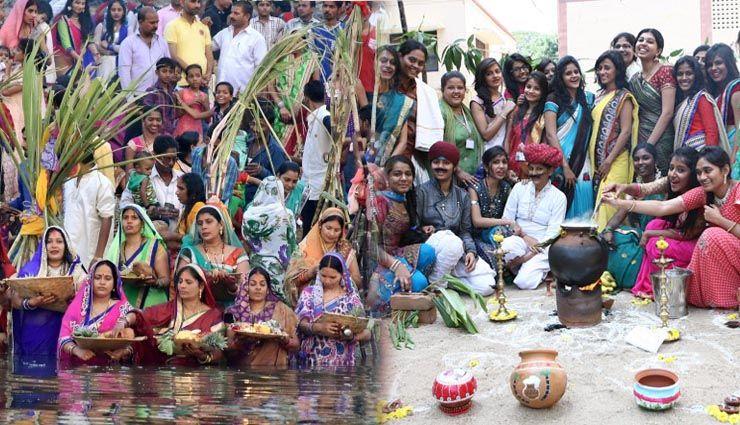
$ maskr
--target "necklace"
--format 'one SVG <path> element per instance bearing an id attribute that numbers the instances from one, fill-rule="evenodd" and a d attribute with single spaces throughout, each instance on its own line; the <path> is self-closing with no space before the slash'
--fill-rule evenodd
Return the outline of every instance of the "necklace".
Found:
<path id="1" fill-rule="evenodd" d="M 205 310 L 203 305 L 199 302 L 196 308 L 192 312 L 188 313 L 188 308 L 183 305 L 183 317 L 185 318 L 189 318 L 195 315 L 200 313 Z"/>
<path id="2" fill-rule="evenodd" d="M 221 242 L 220 251 L 220 256 L 218 256 L 214 253 L 212 254 L 207 247 L 204 243 L 203 248 L 206 257 L 211 264 L 222 264 L 224 259 L 225 248 L 225 244 Z"/>
<path id="3" fill-rule="evenodd" d="M 730 195 L 734 188 L 736 182 L 732 182 L 728 187 L 726 192 L 724 196 L 722 198 L 716 199 L 715 198 L 714 204 L 718 206 L 718 207 L 722 207 L 727 201 Z"/>

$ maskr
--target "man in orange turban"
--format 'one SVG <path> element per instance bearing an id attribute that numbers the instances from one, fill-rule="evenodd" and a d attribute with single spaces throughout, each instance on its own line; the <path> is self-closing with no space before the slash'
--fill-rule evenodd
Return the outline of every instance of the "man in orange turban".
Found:
<path id="1" fill-rule="evenodd" d="M 549 271 L 548 248 L 543 249 L 537 248 L 538 244 L 555 236 L 560 232 L 560 227 L 565 217 L 567 203 L 565 195 L 550 183 L 551 174 L 562 164 L 562 153 L 557 149 L 546 144 L 531 144 L 524 147 L 525 157 L 528 163 L 528 179 L 516 184 L 510 193 L 502 218 L 515 221 L 515 235 L 506 238 L 502 243 L 502 248 L 508 251 L 504 258 L 509 268 L 517 273 L 514 282 L 520 289 L 536 289 Z"/>

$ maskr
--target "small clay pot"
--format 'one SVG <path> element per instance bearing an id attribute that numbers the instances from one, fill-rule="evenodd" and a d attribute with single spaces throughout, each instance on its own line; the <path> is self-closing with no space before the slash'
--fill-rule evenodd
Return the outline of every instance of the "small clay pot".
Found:
<path id="1" fill-rule="evenodd" d="M 660 411 L 672 408 L 680 397 L 680 388 L 678 382 L 678 377 L 674 372 L 664 369 L 659 369 L 647 369 L 639 371 L 635 376 L 635 382 L 633 388 L 633 393 L 636 402 L 639 406 L 648 410 Z"/>
<path id="2" fill-rule="evenodd" d="M 740 397 L 733 396 L 729 396 L 724 399 L 724 401 L 725 405 L 730 406 L 736 407 L 740 407 Z"/>
<path id="3" fill-rule="evenodd" d="M 465 369 L 456 368 L 445 370 L 437 376 L 433 384 L 432 392 L 434 397 L 438 400 L 440 410 L 446 414 L 453 416 L 465 413 L 472 407 L 472 398 L 477 390 L 477 381 L 470 371 Z"/>
<path id="4" fill-rule="evenodd" d="M 558 402 L 565 392 L 567 381 L 567 375 L 561 365 L 555 361 L 559 352 L 549 349 L 539 349 L 537 350 L 529 350 L 520 352 L 521 361 L 515 368 L 510 376 L 510 386 L 513 394 L 522 405 L 535 409 L 548 408 Z"/>

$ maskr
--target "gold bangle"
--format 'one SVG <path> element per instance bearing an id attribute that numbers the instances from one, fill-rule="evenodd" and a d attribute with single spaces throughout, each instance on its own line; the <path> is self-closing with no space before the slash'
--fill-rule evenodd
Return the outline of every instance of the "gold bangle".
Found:
<path id="1" fill-rule="evenodd" d="M 636 200 L 633 200 L 631 205 L 629 209 L 626 211 L 629 213 L 631 213 L 634 209 L 636 205 Z"/>
<path id="2" fill-rule="evenodd" d="M 738 224 L 737 222 L 733 222 L 733 223 L 727 230 L 728 233 L 732 233 L 732 232 L 734 229 Z"/>

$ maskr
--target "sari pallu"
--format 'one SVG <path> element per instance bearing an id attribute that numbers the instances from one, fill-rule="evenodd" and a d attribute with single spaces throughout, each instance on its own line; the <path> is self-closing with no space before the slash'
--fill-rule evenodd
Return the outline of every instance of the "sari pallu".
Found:
<path id="1" fill-rule="evenodd" d="M 514 123 L 509 134 L 507 134 L 509 150 L 509 157 L 508 161 L 509 169 L 514 171 L 520 179 L 527 179 L 527 164 L 524 156 L 523 149 L 526 145 L 540 143 L 544 128 L 544 118 L 541 116 L 533 125 L 531 129 L 527 134 L 526 130 L 529 123 L 528 117 Z M 519 113 L 515 111 L 514 114 Z"/>
<path id="2" fill-rule="evenodd" d="M 731 101 L 732 95 L 740 89 L 740 77 L 728 83 L 721 95 L 717 100 L 717 104 L 719 109 L 723 125 L 727 132 L 729 142 L 731 149 L 736 149 L 740 143 L 740 137 L 737 130 L 737 125 L 740 118 L 734 116 Z M 735 180 L 740 180 L 740 148 L 737 152 L 732 169 L 732 178 Z"/>
<path id="3" fill-rule="evenodd" d="M 458 168 L 474 176 L 482 158 L 484 143 L 476 127 L 469 108 L 464 105 L 461 106 L 462 110 L 462 115 L 458 116 L 444 100 L 440 100 L 439 104 L 444 123 L 444 140 L 456 145 L 460 155 L 460 159 Z M 468 146 L 471 141 L 473 146 Z"/>
<path id="4" fill-rule="evenodd" d="M 548 101 L 545 106 L 545 112 L 553 112 L 557 114 L 557 138 L 562 148 L 563 154 L 576 177 L 575 184 L 569 188 L 565 188 L 565 179 L 562 167 L 558 168 L 552 177 L 554 185 L 566 194 L 568 208 L 566 215 L 566 219 L 576 218 L 591 214 L 594 207 L 593 181 L 591 181 L 592 173 L 588 159 L 588 152 L 591 128 L 584 114 L 591 114 L 590 110 L 584 111 L 580 104 L 575 103 L 572 111 L 561 111 L 556 103 Z M 587 92 L 586 99 L 589 106 L 593 105 L 594 97 L 593 93 Z"/>
<path id="5" fill-rule="evenodd" d="M 368 161 L 373 162 L 381 168 L 392 154 L 396 147 L 397 141 L 403 128 L 406 124 L 411 113 L 415 107 L 415 101 L 409 97 L 395 90 L 390 90 L 379 95 L 377 100 L 376 111 L 375 139 L 373 147 L 374 155 L 368 150 L 367 157 Z"/>
<path id="6" fill-rule="evenodd" d="M 296 227 L 294 215 L 284 204 L 284 192 L 282 182 L 273 175 L 263 180 L 253 201 L 244 213 L 242 224 L 242 234 L 251 251 L 250 262 L 251 267 L 260 267 L 266 270 L 271 278 L 269 284 L 272 292 L 284 302 L 289 302 L 284 290 L 284 277 L 292 255 L 297 248 L 295 235 Z"/>
<path id="7" fill-rule="evenodd" d="M 717 126 L 719 138 L 719 146 L 723 148 L 728 154 L 732 153 L 725 127 L 719 110 L 713 98 L 705 91 L 705 90 L 701 90 L 693 96 L 683 100 L 677 109 L 673 121 L 675 129 L 674 150 L 684 146 L 688 146 L 693 148 L 698 151 L 702 149 L 706 143 L 706 135 L 704 131 L 691 132 L 692 124 L 697 117 L 697 109 L 701 100 L 704 99 L 709 102 L 714 113 L 714 123 L 708 124 Z"/>
<path id="8" fill-rule="evenodd" d="M 87 35 L 87 39 L 83 39 L 82 29 L 76 25 L 65 15 L 60 15 L 57 19 L 52 28 L 53 34 L 54 53 L 57 64 L 60 69 L 68 68 L 65 73 L 69 73 L 74 67 L 75 61 L 69 51 L 72 50 L 82 57 L 82 67 L 83 69 L 95 63 L 91 53 L 87 50 L 87 44 L 92 38 L 92 34 Z"/>
<path id="9" fill-rule="evenodd" d="M 296 312 L 299 322 L 305 319 L 310 323 L 315 322 L 324 312 L 351 315 L 364 315 L 364 308 L 355 288 L 350 279 L 348 267 L 342 256 L 334 251 L 326 254 L 340 260 L 343 267 L 343 272 L 340 284 L 345 291 L 345 294 L 325 304 L 323 298 L 323 285 L 318 276 L 313 284 L 305 289 L 301 295 L 296 308 Z M 299 364 L 310 366 L 355 366 L 355 358 L 354 354 L 357 343 L 330 338 L 320 335 L 301 335 L 301 350 L 298 355 Z"/>
<path id="10" fill-rule="evenodd" d="M 638 142 L 646 142 L 650 136 L 660 116 L 662 110 L 661 95 L 648 81 L 644 79 L 640 72 L 632 77 L 629 83 L 630 89 L 639 105 L 639 121 Z M 658 155 L 656 159 L 656 164 L 663 175 L 667 174 L 670 157 L 673 151 L 674 133 L 673 123 L 669 123 L 664 132 L 655 144 Z"/>
<path id="11" fill-rule="evenodd" d="M 146 341 L 134 343 L 134 362 L 138 365 L 158 365 L 199 366 L 197 359 L 178 355 L 170 356 L 159 350 L 159 338 L 169 333 L 173 336 L 182 330 L 199 331 L 203 335 L 215 332 L 224 332 L 223 313 L 218 307 L 209 286 L 205 285 L 201 297 L 201 302 L 210 308 L 185 318 L 182 301 L 176 288 L 174 297 L 167 303 L 154 306 L 141 310 L 133 310 L 136 317 L 136 322 L 133 328 L 137 336 L 147 336 Z M 196 266 L 186 265 L 192 270 L 202 278 L 206 279 L 202 270 Z"/>
<path id="12" fill-rule="evenodd" d="M 594 203 L 599 204 L 604 186 L 612 183 L 625 184 L 632 182 L 634 171 L 634 167 L 631 155 L 632 147 L 637 144 L 639 121 L 638 114 L 639 106 L 630 92 L 625 89 L 620 89 L 605 96 L 596 103 L 592 112 L 593 120 L 596 126 L 592 132 L 589 144 L 589 158 L 592 170 L 597 170 L 612 152 L 621 131 L 620 118 L 622 110 L 626 102 L 631 102 L 633 107 L 632 116 L 632 126 L 630 138 L 624 149 L 613 162 L 608 174 L 604 176 L 594 177 L 593 187 L 596 191 Z M 603 230 L 610 218 L 616 213 L 617 209 L 608 205 L 601 205 L 596 217 L 599 231 Z"/>
<path id="13" fill-rule="evenodd" d="M 383 191 L 375 199 L 375 210 L 377 223 L 380 234 L 381 249 L 401 262 L 411 274 L 411 292 L 422 292 L 429 284 L 428 277 L 436 256 L 433 248 L 429 245 L 422 243 L 418 243 L 402 246 L 403 236 L 413 232 L 408 213 L 406 209 L 405 197 L 390 191 Z M 390 298 L 392 294 L 400 291 L 400 284 L 396 279 L 393 271 L 377 263 L 369 282 L 368 306 L 373 313 L 380 315 L 390 314 Z M 365 254 L 374 257 L 376 253 L 370 252 Z"/>
<path id="14" fill-rule="evenodd" d="M 105 258 L 118 265 L 118 269 L 123 276 L 129 273 L 134 263 L 141 262 L 146 264 L 155 270 L 156 257 L 160 247 L 166 252 L 166 244 L 164 240 L 159 234 L 144 209 L 135 203 L 124 207 L 121 211 L 119 223 L 117 231 L 105 254 Z M 131 300 L 133 306 L 137 308 L 143 308 L 167 302 L 168 298 L 168 287 L 146 286 L 138 284 L 123 284 L 123 290 L 128 300 Z M 129 258 L 125 257 L 125 248 L 126 237 L 123 231 L 122 217 L 125 210 L 134 210 L 142 223 L 141 235 L 143 242 L 135 252 Z"/>
<path id="15" fill-rule="evenodd" d="M 64 313 L 44 309 L 42 306 L 32 310 L 13 309 L 12 316 L 13 342 L 13 353 L 21 358 L 21 363 L 26 360 L 33 361 L 42 358 L 53 361 L 56 357 L 58 339 Z M 40 239 L 38 248 L 31 260 L 22 267 L 18 274 L 19 278 L 35 277 L 72 276 L 77 290 L 77 285 L 85 276 L 85 271 L 78 257 L 69 244 L 70 239 L 64 230 L 55 226 L 51 226 L 44 231 Z M 61 270 L 54 271 L 48 267 L 46 241 L 48 234 L 52 230 L 59 231 L 63 236 L 68 252 L 68 258 L 63 264 Z"/>
<path id="16" fill-rule="evenodd" d="M 64 350 L 65 344 L 74 342 L 73 335 L 75 331 L 85 328 L 98 332 L 99 334 L 110 331 L 115 327 L 117 321 L 124 318 L 132 309 L 123 290 L 121 277 L 113 262 L 106 260 L 102 260 L 96 263 L 82 287 L 77 293 L 73 301 L 69 306 L 63 318 L 57 346 L 59 363 L 63 367 L 83 364 L 92 365 L 109 365 L 112 361 L 107 355 L 96 353 L 95 357 L 85 362 Z M 115 301 L 103 312 L 97 316 L 91 317 L 93 302 L 93 284 L 95 271 L 101 264 L 107 264 L 113 272 L 115 282 L 111 300 Z"/>

